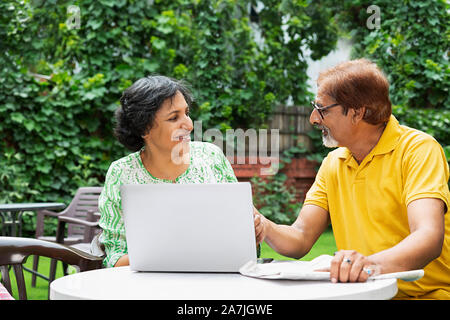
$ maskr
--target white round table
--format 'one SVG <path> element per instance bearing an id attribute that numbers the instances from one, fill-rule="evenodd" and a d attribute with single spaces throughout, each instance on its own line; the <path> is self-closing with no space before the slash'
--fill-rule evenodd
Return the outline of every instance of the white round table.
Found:
<path id="1" fill-rule="evenodd" d="M 372 300 L 391 299 L 397 292 L 397 284 L 396 279 L 375 280 L 364 283 L 333 283 L 326 281 L 269 280 L 252 278 L 235 273 L 178 273 L 138 272 L 130 271 L 129 267 L 120 267 L 95 270 L 74 274 L 57 279 L 50 284 L 50 299 L 55 300 L 80 299 L 109 300 L 227 300 L 304 300 L 329 299 L 355 299 Z"/>

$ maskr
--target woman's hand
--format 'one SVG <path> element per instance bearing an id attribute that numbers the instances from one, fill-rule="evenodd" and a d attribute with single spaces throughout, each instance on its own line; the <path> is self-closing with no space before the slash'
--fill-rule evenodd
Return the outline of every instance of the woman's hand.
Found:
<path id="1" fill-rule="evenodd" d="M 371 276 L 380 274 L 381 270 L 381 266 L 374 263 L 367 257 L 353 250 L 341 250 L 337 252 L 331 262 L 330 269 L 330 278 L 333 283 L 340 282 L 364 282 Z"/>

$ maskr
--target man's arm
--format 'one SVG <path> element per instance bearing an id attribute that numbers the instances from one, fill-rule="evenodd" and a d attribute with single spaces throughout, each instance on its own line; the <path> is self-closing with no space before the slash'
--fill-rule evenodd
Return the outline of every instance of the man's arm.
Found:
<path id="1" fill-rule="evenodd" d="M 391 248 L 372 255 L 368 258 L 382 267 L 381 273 L 388 273 L 422 268 L 432 261 L 440 256 L 443 244 L 445 232 L 444 209 L 444 202 L 436 198 L 426 198 L 413 201 L 407 207 L 409 226 L 412 233 L 395 246 Z"/>
<path id="2" fill-rule="evenodd" d="M 317 205 L 304 205 L 300 212 L 298 217 L 294 223 L 290 226 L 286 225 L 279 225 L 271 221 L 260 214 L 255 210 L 255 231 L 257 243 L 264 241 L 277 252 L 285 256 L 296 258 L 300 258 L 307 254 L 313 245 L 329 224 L 329 215 L 327 211 Z"/>
<path id="3" fill-rule="evenodd" d="M 444 209 L 445 205 L 442 200 L 435 198 L 423 198 L 411 202 L 407 208 L 409 226 L 411 233 L 396 245 L 390 248 L 379 252 L 367 257 L 353 250 L 342 250 L 337 253 L 331 262 L 330 273 L 330 277 L 333 282 L 345 282 L 366 281 L 369 275 L 365 270 L 371 269 L 377 273 L 387 273 L 398 272 L 417 269 L 421 269 L 433 260 L 440 256 L 443 244 L 445 232 Z M 349 259 L 351 263 L 346 263 L 345 259 Z"/>

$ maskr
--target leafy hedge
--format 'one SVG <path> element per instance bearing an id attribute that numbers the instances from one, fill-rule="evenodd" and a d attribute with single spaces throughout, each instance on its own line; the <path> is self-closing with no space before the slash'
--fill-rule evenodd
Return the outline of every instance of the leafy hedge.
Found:
<path id="1" fill-rule="evenodd" d="M 329 4 L 336 16 L 336 20 L 341 30 L 348 33 L 353 39 L 353 57 L 366 57 L 376 62 L 386 73 L 390 82 L 390 93 L 392 101 L 395 105 L 402 105 L 414 108 L 436 108 L 450 110 L 450 98 L 449 94 L 450 80 L 449 48 L 450 42 L 450 5 L 446 0 L 396 1 L 382 0 L 366 1 L 358 0 L 340 1 L 328 0 Z M 378 6 L 380 15 L 379 28 L 373 25 L 372 15 L 376 12 L 366 9 L 370 6 Z"/>
<path id="2" fill-rule="evenodd" d="M 311 97 L 306 82 L 306 64 L 302 52 L 309 48 L 315 58 L 320 58 L 334 48 L 337 37 L 336 29 L 327 21 L 331 21 L 331 12 L 318 1 L 310 5 L 301 1 L 257 1 L 265 5 L 259 8 L 256 1 L 232 0 L 169 0 L 165 1 L 83 0 L 58 1 L 54 0 L 23 0 L 0 3 L 0 153 L 0 202 L 29 201 L 69 201 L 79 185 L 101 185 L 109 163 L 128 152 L 112 137 L 113 115 L 122 91 L 135 80 L 148 74 L 157 73 L 184 79 L 191 83 L 197 105 L 193 112 L 193 119 L 203 120 L 203 128 L 246 128 L 263 126 L 275 105 L 288 99 L 297 104 L 305 104 Z M 77 10 L 71 11 L 69 5 L 79 9 L 79 27 L 73 24 Z"/>
<path id="3" fill-rule="evenodd" d="M 420 109 L 415 109 L 408 107 L 396 105 L 398 106 L 393 106 L 393 112 L 398 119 L 400 123 L 420 130 L 426 132 L 434 137 L 442 145 L 448 162 L 450 162 L 450 110 Z"/>

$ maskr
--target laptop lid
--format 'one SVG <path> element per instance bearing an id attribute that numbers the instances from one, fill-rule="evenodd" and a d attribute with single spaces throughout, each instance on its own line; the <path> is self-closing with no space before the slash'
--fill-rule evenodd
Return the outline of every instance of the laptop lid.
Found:
<path id="1" fill-rule="evenodd" d="M 251 260 L 256 260 L 256 246 L 254 229 L 251 185 L 247 182 L 219 184 L 167 184 L 125 185 L 121 186 L 122 205 L 131 271 L 146 271 L 213 272 L 238 272 L 239 268 Z"/>

